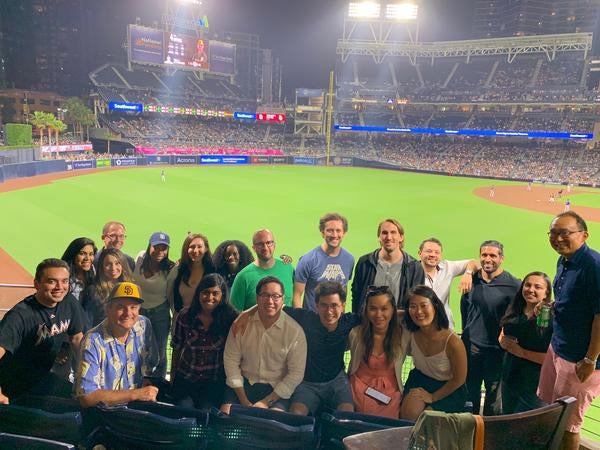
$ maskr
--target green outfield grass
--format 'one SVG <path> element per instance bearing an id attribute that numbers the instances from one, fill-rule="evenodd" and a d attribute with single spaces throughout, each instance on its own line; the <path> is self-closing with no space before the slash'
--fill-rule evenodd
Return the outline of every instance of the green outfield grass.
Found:
<path id="1" fill-rule="evenodd" d="M 557 200 L 558 202 L 565 203 L 568 198 L 571 202 L 571 206 L 574 210 L 578 206 L 591 207 L 596 208 L 600 208 L 600 195 L 592 193 L 585 193 L 583 194 L 571 194 L 563 195 L 563 197 Z"/>
<path id="2" fill-rule="evenodd" d="M 337 211 L 349 219 L 349 230 L 343 245 L 357 257 L 378 247 L 376 232 L 378 222 L 389 217 L 397 218 L 406 229 L 405 250 L 416 257 L 418 245 L 423 239 L 434 236 L 443 241 L 446 259 L 478 258 L 478 244 L 487 239 L 497 239 L 505 244 L 505 268 L 519 278 L 532 270 L 543 270 L 553 278 L 557 256 L 549 246 L 546 233 L 552 216 L 497 204 L 471 194 L 476 187 L 489 186 L 491 181 L 353 168 L 260 166 L 256 167 L 166 167 L 166 184 L 160 181 L 160 168 L 127 169 L 90 174 L 56 181 L 49 185 L 0 194 L 0 245 L 31 272 L 42 258 L 53 256 L 60 257 L 70 240 L 79 236 L 87 236 L 99 242 L 101 227 L 107 220 L 119 220 L 126 224 L 128 237 L 124 250 L 134 256 L 146 247 L 149 234 L 159 230 L 169 233 L 172 240 L 171 259 L 178 259 L 181 244 L 188 231 L 206 233 L 213 249 L 224 239 L 240 239 L 249 244 L 254 230 L 268 226 L 273 232 L 277 243 L 276 254 L 288 253 L 297 261 L 298 257 L 321 242 L 317 221 L 324 212 Z M 574 211 L 584 198 L 587 206 L 600 206 L 600 195 L 582 194 L 573 197 Z M 589 222 L 591 247 L 600 248 L 596 233 L 600 231 L 600 224 Z M 458 321 L 460 317 L 457 293 L 450 299 Z M 600 434 L 600 425 L 587 422 L 586 427 Z M 496 186 L 511 183 L 493 181 Z"/>

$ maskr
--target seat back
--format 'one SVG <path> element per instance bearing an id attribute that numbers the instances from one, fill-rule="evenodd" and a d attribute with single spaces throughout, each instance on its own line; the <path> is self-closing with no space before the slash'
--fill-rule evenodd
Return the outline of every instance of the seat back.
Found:
<path id="1" fill-rule="evenodd" d="M 0 404 L 0 430 L 3 432 L 20 435 L 37 437 L 45 439 L 61 441 L 76 445 L 83 441 L 84 437 L 82 412 L 53 413 L 34 408 L 30 408 L 21 406 Z"/>
<path id="2" fill-rule="evenodd" d="M 565 430 L 566 421 L 575 407 L 576 398 L 570 397 L 563 397 L 551 404 L 531 411 L 501 416 L 484 416 L 484 450 L 501 450 L 514 448 L 515 443 L 519 443 L 520 447 L 529 450 L 558 450 Z"/>
<path id="3" fill-rule="evenodd" d="M 321 414 L 320 439 L 320 449 L 344 449 L 343 439 L 348 436 L 368 432 L 392 428 L 412 426 L 414 422 L 351 412 L 346 412 L 335 411 L 328 413 Z"/>
<path id="4" fill-rule="evenodd" d="M 234 449 L 313 449 L 316 445 L 314 419 L 296 416 L 282 412 L 262 410 L 255 408 L 236 408 L 232 407 L 231 414 L 227 415 L 215 409 L 210 410 L 209 423 L 209 448 Z"/>
<path id="5" fill-rule="evenodd" d="M 107 445 L 111 448 L 148 449 L 183 448 L 187 449 L 203 447 L 203 442 L 195 433 L 198 428 L 196 419 L 187 417 L 175 419 L 165 417 L 146 411 L 131 409 L 126 406 L 109 407 L 104 405 L 100 405 L 96 407 L 101 423 L 101 432 L 94 443 Z"/>
<path id="6" fill-rule="evenodd" d="M 45 439 L 28 436 L 17 435 L 8 433 L 0 433 L 0 447 L 4 450 L 76 450 L 75 446 L 68 443 Z"/>

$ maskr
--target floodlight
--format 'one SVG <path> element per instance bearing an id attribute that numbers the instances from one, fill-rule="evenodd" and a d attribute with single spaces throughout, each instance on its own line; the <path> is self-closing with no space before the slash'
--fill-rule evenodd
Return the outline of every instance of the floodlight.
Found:
<path id="1" fill-rule="evenodd" d="M 381 6 L 379 3 L 366 1 L 364 2 L 353 2 L 349 4 L 349 9 L 348 16 L 351 18 L 355 18 L 376 19 L 380 17 L 381 13 Z"/>
<path id="2" fill-rule="evenodd" d="M 199 0 L 178 0 L 179 3 L 185 5 L 201 5 L 203 1 Z"/>
<path id="3" fill-rule="evenodd" d="M 401 3 L 397 4 L 386 4 L 385 18 L 389 20 L 405 21 L 416 20 L 418 11 L 418 5 L 414 3 Z"/>

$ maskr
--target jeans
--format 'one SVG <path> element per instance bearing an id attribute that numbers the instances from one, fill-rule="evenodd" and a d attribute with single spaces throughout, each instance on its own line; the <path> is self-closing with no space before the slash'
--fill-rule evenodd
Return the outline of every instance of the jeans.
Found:
<path id="1" fill-rule="evenodd" d="M 473 404 L 473 410 L 474 414 L 478 414 L 480 410 L 481 398 L 481 384 L 483 380 L 485 388 L 485 399 L 483 411 L 483 415 L 494 415 L 501 414 L 501 400 L 498 393 L 501 377 L 502 363 L 504 352 L 503 350 L 483 348 L 478 347 L 474 344 L 469 342 L 467 345 L 468 369 L 466 384 L 467 386 L 469 399 Z"/>
<path id="2" fill-rule="evenodd" d="M 142 308 L 139 313 L 145 316 L 151 321 L 153 332 L 158 350 L 159 356 L 159 363 L 155 372 L 155 375 L 163 378 L 166 376 L 167 364 L 166 350 L 168 338 L 171 326 L 171 317 L 169 305 L 167 301 L 154 308 L 147 309 Z"/>

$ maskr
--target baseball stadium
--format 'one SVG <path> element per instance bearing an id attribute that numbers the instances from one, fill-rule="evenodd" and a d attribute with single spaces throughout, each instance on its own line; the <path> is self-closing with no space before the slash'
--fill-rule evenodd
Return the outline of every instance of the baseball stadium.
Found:
<path id="1" fill-rule="evenodd" d="M 155 21 L 136 10 L 114 34 L 118 55 L 83 63 L 62 78 L 84 87 L 76 94 L 49 81 L 53 57 L 40 43 L 35 58 L 41 80 L 24 85 L 26 66 L 15 56 L 21 37 L 18 22 L 28 7 L 39 39 L 56 30 L 86 28 L 81 15 L 64 12 L 69 3 L 94 16 L 84 0 L 30 0 L 20 9 L 0 4 L 0 317 L 0 448 L 233 448 L 325 449 L 346 448 L 600 449 L 600 255 L 579 270 L 577 255 L 600 248 L 600 0 L 497 1 L 461 0 L 473 32 L 453 32 L 457 39 L 432 39 L 430 16 L 444 23 L 432 0 L 339 2 L 341 11 L 327 20 L 336 31 L 317 82 L 289 70 L 257 34 L 220 29 L 219 8 L 210 0 L 164 0 Z M 288 410 L 239 394 L 250 381 L 245 364 L 260 366 L 266 356 L 244 353 L 243 336 L 239 339 L 242 387 L 233 386 L 229 346 L 236 338 L 228 321 L 216 356 L 192 346 L 201 359 L 187 361 L 184 348 L 195 329 L 180 317 L 201 321 L 205 280 L 227 263 L 226 249 L 237 246 L 240 265 L 220 294 L 237 317 L 240 275 L 269 258 L 293 273 L 288 283 L 280 280 L 281 294 L 256 290 L 255 311 L 242 313 L 250 328 L 263 317 L 262 301 L 284 301 L 289 310 L 278 312 L 302 331 L 306 361 Z M 314 385 L 308 371 L 330 346 L 319 294 L 322 282 L 336 282 L 344 291 L 337 326 L 347 317 L 359 328 L 377 330 L 370 314 L 371 293 L 386 288 L 400 313 L 389 325 L 411 336 L 405 359 L 387 360 L 399 401 L 394 414 L 387 414 L 396 397 L 371 383 L 359 392 L 355 387 L 375 359 L 376 337 L 362 346 L 363 358 L 355 356 L 350 326 L 340 354 L 349 397 L 346 410 L 320 398 L 314 411 L 295 396 L 304 384 Z M 150 397 L 95 395 L 88 386 L 104 383 L 109 373 L 85 377 L 90 363 L 83 360 L 96 330 L 113 330 L 111 308 L 130 295 L 143 318 L 126 330 L 126 343 L 145 322 L 160 359 L 140 384 L 122 380 L 143 373 L 124 352 L 125 366 L 112 388 L 95 387 L 99 392 L 156 389 Z M 442 310 L 430 299 L 444 344 L 424 358 L 441 352 L 451 366 L 435 389 L 413 384 L 415 371 L 424 377 L 415 348 L 436 348 L 414 310 L 415 287 L 430 290 Z M 46 331 L 49 373 L 71 387 L 69 394 L 12 386 L 16 361 L 39 357 L 40 330 L 68 298 L 73 317 Z M 312 311 L 308 305 L 309 277 L 305 277 L 311 248 L 332 249 L 326 224 L 344 223 L 336 245 L 352 258 L 351 270 L 340 279 L 320 277 Z M 187 371 L 212 364 L 224 399 L 208 407 L 191 394 L 193 408 L 169 391 L 183 375 Z M 530 335 L 509 336 L 511 308 L 520 300 L 529 306 L 528 280 L 546 278 L 548 291 L 528 317 L 525 305 L 515 320 L 532 324 Z M 499 276 L 517 281 L 499 309 L 475 314 L 476 292 L 492 289 Z M 440 247 L 434 270 L 454 261 L 463 267 L 449 278 L 445 303 L 428 271 L 424 243 Z M 69 288 L 50 306 L 41 301 L 48 272 L 67 269 Z M 475 403 L 468 383 L 479 351 L 496 354 L 499 366 L 478 380 Z M 201 276 L 193 283 L 180 279 L 197 240 L 202 241 Z M 389 243 L 381 232 L 391 223 L 399 233 L 398 260 L 387 266 L 383 256 Z M 156 247 L 170 264 L 161 285 L 147 284 Z M 85 297 L 98 286 L 101 319 L 89 323 Z M 513 411 L 508 406 L 510 381 L 531 387 Z M 405 405 L 416 390 L 428 392 L 418 415 L 405 415 Z M 118 255 L 119 277 L 107 283 L 102 276 L 107 255 Z M 445 410 L 433 395 L 453 396 L 464 388 L 460 410 Z M 314 315 L 320 338 L 313 338 L 292 311 Z M 27 332 L 23 304 L 31 304 L 44 323 Z M 542 330 L 538 312 L 552 300 L 550 328 Z M 86 273 L 77 281 L 77 256 L 89 247 Z M 542 395 L 548 370 L 556 372 L 552 398 Z M 474 344 L 477 326 L 493 334 L 493 343 Z M 310 67 L 314 41 L 295 57 Z M 364 265 L 371 254 L 380 256 L 367 283 Z M 159 308 L 168 316 L 163 340 L 157 333 Z M 193 323 L 216 346 L 211 317 L 209 325 Z M 410 285 L 405 271 L 410 262 L 422 277 Z M 132 294 L 116 296 L 124 283 L 137 284 Z M 570 364 L 573 380 L 558 370 L 558 363 Z M 291 53 L 301 50 L 290 42 L 276 43 Z M 231 392 L 234 396 L 228 412 L 219 407 Z M 141 339 L 140 362 L 151 352 Z M 488 250 L 499 259 L 488 272 Z M 38 373 L 42 362 L 19 368 Z M 446 349 L 456 340 L 460 357 Z M 161 301 L 147 302 L 146 289 Z M 455 327 L 440 326 L 440 314 Z M 283 400 L 273 381 L 269 391 Z M 462 374 L 452 393 L 444 391 Z M 198 388 L 203 377 L 184 385 Z M 469 429 L 456 432 L 458 419 Z M 293 372 L 290 360 L 281 372 Z"/>

